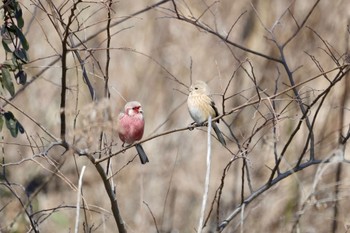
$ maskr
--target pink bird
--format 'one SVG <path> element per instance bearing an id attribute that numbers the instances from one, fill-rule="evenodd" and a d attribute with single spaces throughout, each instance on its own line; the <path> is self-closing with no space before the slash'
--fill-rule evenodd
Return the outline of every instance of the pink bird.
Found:
<path id="1" fill-rule="evenodd" d="M 124 143 L 131 144 L 141 139 L 143 135 L 144 129 L 144 120 L 143 111 L 140 103 L 136 101 L 132 101 L 125 104 L 124 111 L 120 113 L 118 119 L 118 131 L 119 137 L 123 143 L 124 147 Z M 149 160 L 141 145 L 137 144 L 135 146 L 140 158 L 142 164 L 149 162 Z"/>

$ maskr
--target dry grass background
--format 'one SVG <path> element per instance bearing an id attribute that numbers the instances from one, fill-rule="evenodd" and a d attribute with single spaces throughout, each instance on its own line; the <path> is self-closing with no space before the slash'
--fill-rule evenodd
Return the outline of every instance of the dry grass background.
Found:
<path id="1" fill-rule="evenodd" d="M 100 103 L 93 104 L 76 58 L 69 54 L 68 73 L 67 116 L 68 141 L 77 140 L 77 146 L 92 152 L 98 150 L 100 129 L 106 129 L 106 144 L 111 146 L 112 153 L 121 150 L 121 144 L 116 134 L 113 120 L 127 101 L 137 100 L 142 103 L 146 119 L 145 138 L 173 129 L 185 127 L 192 122 L 186 108 L 187 89 L 173 78 L 190 86 L 190 77 L 207 81 L 215 95 L 223 92 L 234 71 L 238 70 L 229 87 L 227 96 L 236 95 L 225 103 L 226 111 L 245 103 L 248 99 L 256 96 L 255 85 L 241 68 L 234 55 L 241 61 L 250 59 L 259 87 L 271 96 L 274 91 L 276 78 L 280 70 L 279 90 L 285 89 L 289 83 L 282 65 L 228 46 L 216 37 L 174 17 L 172 3 L 168 2 L 111 28 L 110 69 L 109 78 L 110 101 L 104 99 L 104 77 L 98 65 L 104 68 L 106 63 L 106 49 L 100 49 L 93 52 L 96 61 L 84 49 L 80 53 L 86 61 L 87 71 Z M 176 132 L 147 141 L 143 145 L 151 161 L 145 166 L 140 165 L 134 147 L 112 158 L 112 172 L 118 172 L 113 178 L 121 213 L 129 232 L 156 232 L 153 214 L 160 232 L 196 232 L 203 192 L 206 162 L 206 130 L 195 129 Z M 3 170 L 21 199 L 26 203 L 24 188 L 36 179 L 39 184 L 51 177 L 31 202 L 33 211 L 42 211 L 34 216 L 42 220 L 39 228 L 41 232 L 72 232 L 74 227 L 78 174 L 83 165 L 87 166 L 83 181 L 83 195 L 87 208 L 85 220 L 81 210 L 81 233 L 84 221 L 93 232 L 116 232 L 117 228 L 110 209 L 110 203 L 101 180 L 95 168 L 87 158 L 68 152 L 61 156 L 64 149 L 58 146 L 51 149 L 46 157 L 34 156 L 47 148 L 51 139 L 29 119 L 17 111 L 12 109 L 26 129 L 26 134 L 14 139 L 3 129 Z M 340 183 L 335 182 L 339 163 L 328 163 L 309 167 L 284 179 L 253 201 L 244 210 L 244 218 L 236 217 L 223 232 L 291 232 L 297 217 L 300 215 L 299 232 L 331 232 L 334 220 L 339 224 L 336 232 L 346 232 L 349 227 L 349 178 L 348 163 L 342 163 Z M 258 1 L 230 0 L 212 1 L 195 0 L 191 1 L 178 1 L 179 10 L 186 16 L 192 14 L 225 36 L 233 23 L 245 12 L 231 32 L 229 39 L 248 48 L 276 57 L 280 55 L 261 23 L 270 29 L 290 5 L 290 12 L 282 17 L 274 32 L 277 41 L 285 41 L 296 29 L 291 13 L 298 22 L 304 19 L 315 1 L 299 1 L 274 0 Z M 60 63 L 49 64 L 61 54 L 61 41 L 46 12 L 37 7 L 38 1 L 23 1 L 22 6 L 25 17 L 25 32 L 30 45 L 30 64 L 25 67 L 30 77 L 34 77 L 48 65 L 51 66 L 11 102 L 32 117 L 55 136 L 59 138 L 61 77 Z M 323 106 L 315 126 L 316 156 L 321 160 L 338 150 L 338 132 L 341 127 L 349 128 L 349 101 L 341 107 L 345 84 L 350 81 L 348 76 L 333 88 Z M 305 25 L 314 30 L 341 55 L 347 52 L 349 32 L 347 28 L 350 6 L 346 0 L 320 1 Z M 285 49 L 286 60 L 294 74 L 296 84 L 320 73 L 306 52 L 316 57 L 325 70 L 335 68 L 334 64 L 321 48 L 326 47 L 309 28 L 304 27 Z M 256 135 L 249 146 L 248 163 L 253 190 L 266 183 L 274 164 L 272 124 Z M 215 208 L 204 232 L 215 232 L 217 219 L 223 220 L 241 201 L 242 159 L 237 159 L 227 173 L 218 215 Z M 237 153 L 238 149 L 226 126 L 221 122 L 220 127 L 227 137 L 229 151 L 213 138 L 212 147 L 212 167 L 207 214 L 222 177 L 224 168 Z M 0 230 L 6 232 L 26 232 L 29 225 L 18 200 L 5 188 L 0 186 Z M 223 118 L 230 124 L 235 135 L 242 143 L 250 136 L 253 129 L 264 122 L 262 115 L 271 115 L 269 108 L 262 104 L 259 108 L 261 114 L 251 105 Z M 77 16 L 83 30 L 77 33 L 82 41 L 106 26 L 107 1 L 90 1 L 79 5 L 79 10 L 85 10 Z M 279 152 L 298 122 L 301 114 L 297 105 L 292 103 L 277 122 Z M 112 23 L 158 2 L 144 0 L 132 1 L 122 0 L 114 3 Z M 305 124 L 287 151 L 282 168 L 290 168 L 295 164 L 307 137 L 307 129 Z M 327 80 L 320 78 L 299 87 L 305 101 L 309 102 L 329 85 Z M 84 44 L 90 49 L 106 48 L 106 31 Z M 277 105 L 280 110 L 292 99 L 292 92 L 279 97 Z M 101 113 L 106 107 L 111 110 L 110 119 L 106 121 Z M 213 96 L 221 113 L 222 101 L 220 95 Z M 344 122 L 340 122 L 339 112 L 342 107 L 346 108 Z M 67 1 L 65 21 L 73 1 Z M 46 10 L 51 13 L 46 1 L 41 1 Z M 338 215 L 333 219 L 337 199 Z M 251 194 L 246 184 L 245 197 Z M 57 7 L 65 1 L 54 1 Z M 338 195 L 334 192 L 336 186 L 340 187 Z M 349 158 L 348 147 L 344 157 Z M 201 16 L 211 4 L 210 10 Z M 78 127 L 73 127 L 76 118 Z M 250 71 L 248 63 L 243 65 Z M 59 172 L 54 171 L 59 165 Z"/>

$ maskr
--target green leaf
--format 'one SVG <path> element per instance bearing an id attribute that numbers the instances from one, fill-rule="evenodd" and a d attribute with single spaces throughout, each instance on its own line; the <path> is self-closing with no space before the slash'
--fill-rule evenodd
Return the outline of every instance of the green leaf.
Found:
<path id="1" fill-rule="evenodd" d="M 17 20 L 18 18 L 22 17 L 22 11 L 19 4 L 17 4 L 16 7 L 15 16 Z"/>
<path id="2" fill-rule="evenodd" d="M 18 133 L 18 130 L 17 121 L 12 113 L 13 112 L 6 112 L 5 114 L 4 112 L 5 120 L 6 125 L 10 132 L 12 136 L 13 137 L 17 137 Z"/>
<path id="3" fill-rule="evenodd" d="M 24 25 L 24 21 L 22 17 L 17 17 L 19 18 L 15 17 L 17 18 L 17 23 L 18 27 L 22 29 Z"/>
<path id="4" fill-rule="evenodd" d="M 2 44 L 6 52 L 12 53 L 12 51 L 4 40 L 3 38 L 2 40 Z"/>
<path id="5" fill-rule="evenodd" d="M 16 35 L 19 39 L 21 42 L 22 46 L 25 50 L 29 50 L 29 44 L 25 37 L 20 28 L 19 29 L 16 25 L 12 25 L 11 27 L 12 31 L 13 29 Z"/>
<path id="6" fill-rule="evenodd" d="M 27 74 L 22 70 L 20 70 L 15 76 L 16 79 L 18 83 L 23 85 L 26 84 L 27 78 Z"/>
<path id="7" fill-rule="evenodd" d="M 19 66 L 19 61 L 21 60 L 17 59 L 17 58 L 15 54 L 16 53 L 12 53 L 12 59 L 11 60 L 13 64 L 15 67 L 16 70 L 18 66 Z M 15 71 L 15 70 L 11 70 L 14 71 Z"/>
<path id="8" fill-rule="evenodd" d="M 14 33 L 15 34 L 15 38 L 16 36 L 20 41 L 22 45 L 22 47 L 26 50 L 30 49 L 29 48 L 29 44 L 21 29 L 15 25 L 11 25 L 10 27 L 7 27 L 7 31 L 10 33 Z M 12 38 L 14 37 L 10 37 L 8 38 Z"/>
<path id="9" fill-rule="evenodd" d="M 1 68 L 2 74 L 2 78 L 3 76 L 2 82 L 3 86 L 8 90 L 11 96 L 14 96 L 15 93 L 14 84 L 13 84 L 10 72 L 7 67 L 3 67 Z"/>
<path id="10" fill-rule="evenodd" d="M 8 111 L 9 112 L 6 112 L 3 114 L 6 120 L 11 119 L 15 119 L 15 118 L 12 112 Z"/>
<path id="11" fill-rule="evenodd" d="M 16 31 L 14 27 L 12 27 L 2 26 L 1 29 L 1 35 L 3 43 L 7 44 L 7 45 L 11 44 L 12 46 L 14 43 L 14 41 L 17 37 L 15 33 L 16 33 Z"/>
<path id="12" fill-rule="evenodd" d="M 23 28 L 24 24 L 24 22 L 22 16 L 23 14 L 19 4 L 17 2 L 15 13 L 15 17 L 17 21 L 17 24 L 19 28 Z"/>
<path id="13" fill-rule="evenodd" d="M 19 123 L 17 119 L 17 121 L 16 126 L 19 132 L 22 134 L 25 132 L 24 128 L 20 122 Z"/>
<path id="14" fill-rule="evenodd" d="M 11 71 L 15 71 L 19 65 L 17 63 L 16 59 L 12 60 L 14 59 L 9 59 L 5 61 L 4 61 L 2 65 L 6 67 Z"/>
<path id="15" fill-rule="evenodd" d="M 17 12 L 16 12 L 17 26 L 21 29 L 22 29 L 24 25 L 24 21 L 22 17 L 22 14 L 18 15 L 17 16 Z"/>
<path id="16" fill-rule="evenodd" d="M 28 59 L 29 60 L 27 55 L 26 50 L 22 49 L 17 49 L 13 54 L 24 63 L 28 63 Z"/>
<path id="17" fill-rule="evenodd" d="M 2 131 L 4 120 L 2 116 L 0 116 L 0 133 Z"/>

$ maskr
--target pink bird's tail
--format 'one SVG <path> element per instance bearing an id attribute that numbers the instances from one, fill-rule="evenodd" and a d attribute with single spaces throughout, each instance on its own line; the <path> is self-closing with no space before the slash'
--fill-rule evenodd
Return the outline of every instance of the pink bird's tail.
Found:
<path id="1" fill-rule="evenodd" d="M 139 144 L 135 145 L 135 146 L 138 153 L 142 164 L 144 164 L 148 162 L 149 162 L 149 160 L 143 148 L 140 144 Z"/>

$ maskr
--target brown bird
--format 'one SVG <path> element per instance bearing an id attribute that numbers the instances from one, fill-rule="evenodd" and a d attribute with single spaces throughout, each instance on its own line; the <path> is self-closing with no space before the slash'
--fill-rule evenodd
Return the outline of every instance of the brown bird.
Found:
<path id="1" fill-rule="evenodd" d="M 210 91 L 208 85 L 203 81 L 199 80 L 192 84 L 190 88 L 190 92 L 187 101 L 188 109 L 190 114 L 192 118 L 197 124 L 201 124 L 208 120 L 209 116 L 213 118 L 217 117 L 219 114 L 214 102 L 210 96 Z M 223 136 L 216 123 L 220 122 L 217 120 L 216 122 L 212 122 L 212 126 L 218 138 L 222 145 L 227 146 Z"/>

